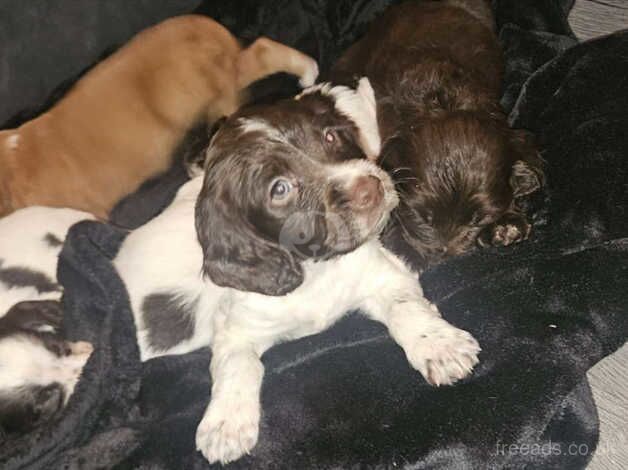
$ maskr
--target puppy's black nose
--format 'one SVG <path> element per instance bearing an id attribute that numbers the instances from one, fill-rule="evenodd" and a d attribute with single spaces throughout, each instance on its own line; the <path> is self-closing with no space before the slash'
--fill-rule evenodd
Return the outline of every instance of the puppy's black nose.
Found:
<path id="1" fill-rule="evenodd" d="M 381 181 L 377 178 L 373 176 L 360 176 L 355 181 L 349 192 L 349 196 L 352 206 L 355 210 L 364 211 L 372 209 L 380 205 L 384 196 Z"/>

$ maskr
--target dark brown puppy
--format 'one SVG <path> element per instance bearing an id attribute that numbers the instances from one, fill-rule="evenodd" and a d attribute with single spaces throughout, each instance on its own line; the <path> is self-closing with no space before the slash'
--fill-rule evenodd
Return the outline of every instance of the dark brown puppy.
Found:
<path id="1" fill-rule="evenodd" d="M 332 76 L 335 81 L 350 81 L 355 76 L 368 76 L 374 88 L 378 107 L 378 119 L 383 146 L 380 162 L 394 176 L 401 198 L 401 203 L 385 236 L 392 239 L 401 237 L 417 251 L 426 266 L 436 263 L 445 256 L 459 254 L 471 248 L 477 239 L 482 244 L 507 245 L 528 238 L 530 226 L 515 200 L 538 189 L 542 183 L 541 161 L 528 132 L 510 129 L 499 105 L 502 69 L 501 52 L 493 30 L 492 14 L 486 0 L 443 0 L 405 3 L 392 7 L 374 23 L 366 36 L 348 50 L 335 66 Z"/>

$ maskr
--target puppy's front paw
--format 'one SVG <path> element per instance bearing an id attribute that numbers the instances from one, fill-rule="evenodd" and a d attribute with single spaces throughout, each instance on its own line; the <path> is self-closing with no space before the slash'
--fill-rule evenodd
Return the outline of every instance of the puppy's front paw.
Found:
<path id="1" fill-rule="evenodd" d="M 481 349 L 478 343 L 470 333 L 457 328 L 440 318 L 430 319 L 430 325 L 416 332 L 411 343 L 404 348 L 409 361 L 414 368 L 420 372 L 430 384 L 438 386 L 452 384 L 470 374 L 473 368 L 479 361 L 477 356 Z"/>
<path id="2" fill-rule="evenodd" d="M 299 83 L 302 88 L 306 88 L 314 84 L 319 74 L 319 68 L 317 62 L 313 59 L 307 56 L 306 61 L 303 73 L 300 75 Z"/>
<path id="3" fill-rule="evenodd" d="M 219 462 L 225 464 L 235 460 L 248 453 L 257 443 L 259 428 L 260 408 L 258 403 L 250 402 L 239 402 L 235 401 L 227 403 L 226 400 L 221 402 L 211 402 L 197 429 L 196 438 L 196 446 L 210 463 Z"/>
<path id="4" fill-rule="evenodd" d="M 503 217 L 493 224 L 489 226 L 482 232 L 478 238 L 478 242 L 480 246 L 485 247 L 490 245 L 495 246 L 507 246 L 528 239 L 531 228 L 525 217 L 519 214 L 508 214 Z"/>
<path id="5" fill-rule="evenodd" d="M 69 345 L 72 354 L 89 356 L 93 351 L 93 347 L 90 342 L 82 341 L 76 342 L 70 342 Z"/>

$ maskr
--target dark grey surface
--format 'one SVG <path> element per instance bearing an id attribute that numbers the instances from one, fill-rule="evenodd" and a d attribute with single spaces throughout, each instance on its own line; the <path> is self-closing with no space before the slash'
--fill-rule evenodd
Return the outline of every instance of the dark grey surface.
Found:
<path id="1" fill-rule="evenodd" d="M 94 63 L 106 50 L 124 43 L 137 31 L 171 16 L 191 12 L 201 0 L 76 0 L 71 2 L 56 0 L 0 0 L 0 124 L 27 108 L 39 107 L 58 85 Z"/>
<path id="2" fill-rule="evenodd" d="M 618 470 L 626 468 L 628 464 L 628 433 L 625 429 L 625 425 L 628 421 L 628 344 L 612 355 L 606 358 L 590 370 L 587 375 L 598 411 L 600 423 L 600 437 L 596 452 L 588 467 L 589 470 Z M 585 40 L 611 33 L 617 30 L 628 28 L 628 0 L 576 0 L 569 16 L 569 22 L 578 39 Z"/>

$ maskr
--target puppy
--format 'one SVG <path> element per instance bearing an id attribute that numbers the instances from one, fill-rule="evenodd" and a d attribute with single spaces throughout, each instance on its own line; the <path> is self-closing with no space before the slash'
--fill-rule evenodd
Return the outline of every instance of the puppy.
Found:
<path id="1" fill-rule="evenodd" d="M 62 310 L 60 302 L 62 290 L 56 279 L 57 258 L 69 227 L 78 221 L 93 218 L 90 214 L 73 210 L 38 207 L 32 207 L 19 210 L 0 220 L 0 429 L 6 433 L 25 432 L 52 418 L 67 402 L 73 391 L 82 369 L 92 350 L 90 343 L 65 341 L 60 333 Z"/>
<path id="2" fill-rule="evenodd" d="M 127 287 L 138 331 L 138 339 L 143 359 L 166 354 L 181 354 L 209 344 L 212 350 L 210 370 L 212 378 L 211 400 L 197 429 L 196 446 L 210 462 L 230 462 L 251 451 L 257 441 L 260 418 L 260 390 L 265 369 L 259 357 L 274 344 L 319 332 L 329 327 L 346 312 L 359 309 L 372 318 L 385 324 L 413 366 L 433 385 L 450 384 L 468 375 L 478 360 L 479 345 L 471 335 L 442 319 L 437 309 L 425 299 L 415 273 L 379 243 L 378 236 L 398 201 L 391 178 L 367 157 L 378 148 L 375 106 L 368 80 L 361 80 L 358 90 L 322 85 L 309 90 L 296 99 L 240 111 L 228 119 L 215 135 L 207 152 L 206 173 L 183 186 L 172 204 L 163 213 L 128 236 L 114 262 Z"/>
<path id="3" fill-rule="evenodd" d="M 70 342 L 63 339 L 59 332 L 62 316 L 61 302 L 53 300 L 41 300 L 39 301 L 23 301 L 16 304 L 0 319 L 0 430 L 6 433 L 24 433 L 51 419 L 66 404 L 74 389 L 84 366 L 92 351 L 92 346 L 86 342 Z"/>
<path id="4" fill-rule="evenodd" d="M 384 141 L 380 162 L 394 178 L 402 200 L 385 237 L 386 243 L 400 239 L 414 248 L 426 267 L 446 256 L 460 254 L 471 248 L 478 238 L 482 244 L 507 245 L 526 239 L 530 232 L 530 226 L 516 201 L 537 190 L 543 182 L 540 160 L 529 133 L 510 129 L 499 105 L 502 68 L 501 52 L 493 30 L 493 18 L 487 0 L 451 0 L 410 2 L 389 8 L 372 26 L 367 35 L 350 48 L 336 64 L 332 76 L 336 81 L 349 81 L 354 76 L 367 75 L 373 84 L 378 106 L 379 126 Z"/>
<path id="5" fill-rule="evenodd" d="M 207 17 L 190 15 L 172 18 L 144 31 L 85 75 L 58 104 L 49 111 L 18 128 L 0 133 L 0 216 L 24 206 L 41 205 L 80 209 L 104 218 L 119 199 L 137 189 L 142 182 L 166 170 L 171 164 L 173 151 L 188 129 L 201 120 L 213 121 L 236 110 L 243 101 L 245 88 L 257 79 L 282 71 L 299 76 L 302 85 L 312 85 L 318 73 L 316 62 L 305 54 L 262 37 L 243 50 L 235 38 L 222 26 Z"/>

